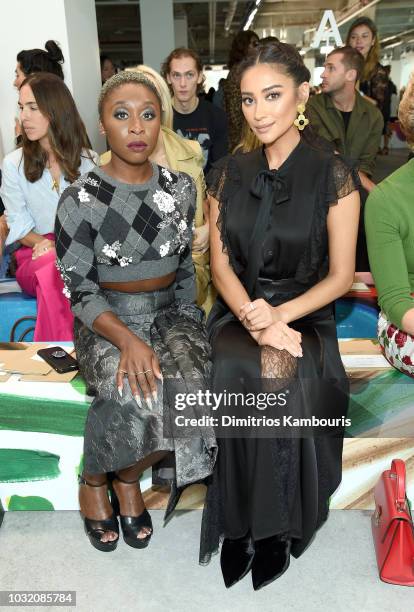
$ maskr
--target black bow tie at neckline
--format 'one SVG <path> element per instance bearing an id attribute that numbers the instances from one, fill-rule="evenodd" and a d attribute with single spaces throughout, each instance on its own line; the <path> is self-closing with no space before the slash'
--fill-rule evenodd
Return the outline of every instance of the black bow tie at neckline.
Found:
<path id="1" fill-rule="evenodd" d="M 256 197 L 261 199 L 268 197 L 276 204 L 280 204 L 290 199 L 290 197 L 287 186 L 283 178 L 282 179 L 276 170 L 264 170 L 259 172 L 254 179 L 250 188 L 251 193 Z"/>
<path id="2" fill-rule="evenodd" d="M 248 255 L 248 264 L 245 273 L 245 286 L 247 291 L 250 296 L 257 296 L 257 281 L 263 262 L 263 241 L 265 232 L 268 227 L 271 216 L 272 203 L 280 204 L 286 201 L 290 198 L 286 184 L 276 170 L 265 170 L 259 172 L 253 181 L 250 189 L 252 194 L 260 200 L 254 227 L 249 240 Z"/>

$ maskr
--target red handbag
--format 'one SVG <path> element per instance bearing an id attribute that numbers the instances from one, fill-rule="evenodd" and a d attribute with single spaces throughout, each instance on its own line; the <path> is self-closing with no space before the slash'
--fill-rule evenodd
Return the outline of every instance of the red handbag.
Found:
<path id="1" fill-rule="evenodd" d="M 385 582 L 406 586 L 414 586 L 414 528 L 406 493 L 406 484 L 405 463 L 400 459 L 393 459 L 390 470 L 384 471 L 374 489 L 375 511 L 371 519 L 372 530 L 380 579 Z"/>

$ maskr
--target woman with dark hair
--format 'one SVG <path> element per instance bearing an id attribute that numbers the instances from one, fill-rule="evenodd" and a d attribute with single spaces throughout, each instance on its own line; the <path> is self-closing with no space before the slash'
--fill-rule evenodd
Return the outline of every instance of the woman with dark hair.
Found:
<path id="1" fill-rule="evenodd" d="M 23 50 L 18 53 L 15 74 L 14 86 L 19 89 L 25 78 L 30 74 L 37 72 L 46 72 L 54 74 L 63 80 L 64 78 L 62 67 L 64 59 L 61 49 L 55 41 L 50 40 L 45 43 L 45 50 L 39 49 Z"/>
<path id="2" fill-rule="evenodd" d="M 257 46 L 239 66 L 243 115 L 263 147 L 225 158 L 214 166 L 207 180 L 210 197 L 211 268 L 213 281 L 220 295 L 210 314 L 208 325 L 213 354 L 213 392 L 233 394 L 220 406 L 222 421 L 242 416 L 240 429 L 220 430 L 218 460 L 208 487 L 202 527 L 200 561 L 204 564 L 217 549 L 222 538 L 221 567 L 227 588 L 251 571 L 254 589 L 259 589 L 281 575 L 289 565 L 290 554 L 300 556 L 328 515 L 329 499 L 341 481 L 342 448 L 348 401 L 348 385 L 339 353 L 332 303 L 349 289 L 353 281 L 359 210 L 358 175 L 340 157 L 308 133 L 305 105 L 308 99 L 310 74 L 296 48 L 280 42 Z M 232 404 L 232 398 L 255 396 L 255 406 Z M 330 417 L 326 428 L 306 429 L 306 423 Z M 275 417 L 267 429 L 257 417 Z M 302 427 L 296 430 L 292 419 L 297 417 Z"/>
<path id="3" fill-rule="evenodd" d="M 5 205 L 9 230 L 6 244 L 19 242 L 21 246 L 15 253 L 17 267 L 16 278 L 23 291 L 37 297 L 37 320 L 34 335 L 35 341 L 73 340 L 73 319 L 68 300 L 62 293 L 63 285 L 56 267 L 55 238 L 53 232 L 56 210 L 60 193 L 81 174 L 94 166 L 94 152 L 89 150 L 90 144 L 85 128 L 70 92 L 60 77 L 50 73 L 38 72 L 27 77 L 20 86 L 19 96 L 20 119 L 22 126 L 22 146 L 4 158 L 1 196 Z"/>
<path id="4" fill-rule="evenodd" d="M 104 54 L 100 54 L 101 77 L 102 85 L 111 77 L 116 73 L 115 67 L 113 62 L 111 58 Z"/>
<path id="5" fill-rule="evenodd" d="M 241 100 L 237 72 L 237 68 L 240 62 L 245 58 L 248 53 L 258 42 L 259 38 L 254 31 L 246 30 L 238 33 L 233 40 L 230 51 L 228 63 L 229 73 L 223 85 L 224 95 L 224 107 L 228 118 L 229 140 L 229 151 L 233 152 L 236 146 L 241 142 L 244 120 L 241 105 Z"/>
<path id="6" fill-rule="evenodd" d="M 365 60 L 364 69 L 360 80 L 359 87 L 360 91 L 377 105 L 384 118 L 384 126 L 383 133 L 385 138 L 388 127 L 389 115 L 389 111 L 387 103 L 389 83 L 389 77 L 386 68 L 380 64 L 380 47 L 377 28 L 374 22 L 370 19 L 366 17 L 358 17 L 351 25 L 347 35 L 346 44 L 358 50 L 363 56 Z M 386 154 L 388 151 L 388 147 L 384 147 Z"/>
<path id="7" fill-rule="evenodd" d="M 60 266 L 75 317 L 75 345 L 81 371 L 94 398 L 89 410 L 85 431 L 83 475 L 80 479 L 80 504 L 86 530 L 92 545 L 102 551 L 113 551 L 118 542 L 117 497 L 124 540 L 131 548 L 147 547 L 152 534 L 152 523 L 139 487 L 139 479 L 144 470 L 156 464 L 156 476 L 173 486 L 168 513 L 173 509 L 182 488 L 211 474 L 216 452 L 215 439 L 206 429 L 202 436 L 195 428 L 191 436 L 176 439 L 167 432 L 174 401 L 174 389 L 201 391 L 210 370 L 209 347 L 202 324 L 202 312 L 195 304 L 195 279 L 191 253 L 192 227 L 195 212 L 196 190 L 193 180 L 186 173 L 170 171 L 149 160 L 157 144 L 160 130 L 161 99 L 154 83 L 141 73 L 124 71 L 104 83 L 99 101 L 101 127 L 111 149 L 111 161 L 83 176 L 65 191 L 59 203 L 56 225 L 56 247 Z M 112 507 L 108 497 L 107 472 L 115 472 L 111 497 Z"/>

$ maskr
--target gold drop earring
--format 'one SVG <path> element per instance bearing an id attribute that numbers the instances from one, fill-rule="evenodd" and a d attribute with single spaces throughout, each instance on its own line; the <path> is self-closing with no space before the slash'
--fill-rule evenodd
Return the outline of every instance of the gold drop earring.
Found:
<path id="1" fill-rule="evenodd" d="M 305 110 L 306 109 L 305 104 L 302 103 L 297 106 L 297 109 L 298 115 L 294 122 L 294 124 L 301 132 L 309 123 L 309 121 L 304 114 Z"/>

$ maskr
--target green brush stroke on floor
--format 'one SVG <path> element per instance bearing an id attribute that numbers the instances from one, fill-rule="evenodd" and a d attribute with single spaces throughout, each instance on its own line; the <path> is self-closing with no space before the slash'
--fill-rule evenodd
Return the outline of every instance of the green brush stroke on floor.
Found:
<path id="1" fill-rule="evenodd" d="M 8 511 L 53 511 L 54 507 L 52 503 L 47 499 L 43 497 L 37 496 L 26 496 L 12 495 L 8 503 Z"/>
<path id="2" fill-rule="evenodd" d="M 0 399 L 0 429 L 7 430 L 40 432 L 72 436 L 83 436 L 86 417 L 90 403 L 69 401 L 1 394 Z"/>
<path id="3" fill-rule="evenodd" d="M 60 456 L 43 451 L 20 449 L 0 449 L 0 482 L 19 482 L 45 480 L 57 478 L 60 474 L 59 465 Z"/>

